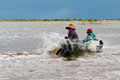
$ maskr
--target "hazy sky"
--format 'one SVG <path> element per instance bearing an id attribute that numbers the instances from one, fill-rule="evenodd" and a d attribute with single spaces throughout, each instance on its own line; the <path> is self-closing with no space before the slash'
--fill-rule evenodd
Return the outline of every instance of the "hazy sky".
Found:
<path id="1" fill-rule="evenodd" d="M 51 19 L 68 18 L 84 18 L 86 19 L 91 18 L 100 19 L 105 18 L 120 19 L 120 0 L 0 0 L 0 19 L 31 19 L 35 18 L 40 19 Z"/>

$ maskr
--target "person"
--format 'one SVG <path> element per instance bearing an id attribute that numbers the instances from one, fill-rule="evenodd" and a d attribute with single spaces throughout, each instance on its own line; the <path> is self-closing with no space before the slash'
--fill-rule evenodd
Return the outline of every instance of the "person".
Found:
<path id="1" fill-rule="evenodd" d="M 85 40 L 83 40 L 84 43 L 92 39 L 94 40 L 98 40 L 96 39 L 96 35 L 94 34 L 92 29 L 88 29 L 87 32 L 87 38 L 86 36 Z"/>
<path id="2" fill-rule="evenodd" d="M 67 45 L 68 45 L 70 51 L 72 49 L 73 52 L 77 50 L 79 48 L 79 43 L 80 43 L 80 41 L 79 38 L 75 30 L 76 30 L 76 27 L 73 24 L 69 24 L 69 26 L 65 28 L 68 30 L 68 39 L 69 39 L 67 42 Z M 69 42 L 70 39 L 71 43 Z M 71 44 L 72 43 L 72 44 Z"/>
<path id="3" fill-rule="evenodd" d="M 67 38 L 72 42 L 79 42 L 79 38 L 75 30 L 76 30 L 75 26 L 73 24 L 69 24 L 69 26 L 65 28 L 68 30 L 68 34 Z"/>
<path id="4" fill-rule="evenodd" d="M 73 52 L 74 51 L 77 49 L 78 49 L 79 38 L 75 30 L 76 30 L 75 26 L 73 24 L 69 24 L 69 26 L 65 28 L 68 30 L 68 36 L 65 37 L 66 41 L 66 44 L 62 44 L 61 48 L 57 51 L 56 55 L 59 55 L 57 54 L 61 53 L 61 55 L 68 56 L 70 56 Z M 72 41 L 73 44 L 71 44 Z"/>

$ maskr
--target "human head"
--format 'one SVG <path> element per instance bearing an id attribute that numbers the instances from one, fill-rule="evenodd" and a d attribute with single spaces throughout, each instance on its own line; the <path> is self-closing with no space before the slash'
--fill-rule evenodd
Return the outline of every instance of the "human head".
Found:
<path id="1" fill-rule="evenodd" d="M 74 30 L 76 29 L 74 25 L 73 24 L 69 24 L 69 26 L 65 28 L 68 29 L 70 28 Z"/>
<path id="2" fill-rule="evenodd" d="M 87 31 L 87 33 L 92 33 L 93 32 L 92 29 L 89 28 Z"/>
<path id="3" fill-rule="evenodd" d="M 87 31 L 87 33 L 90 37 L 91 36 L 93 32 L 92 29 L 89 28 Z"/>

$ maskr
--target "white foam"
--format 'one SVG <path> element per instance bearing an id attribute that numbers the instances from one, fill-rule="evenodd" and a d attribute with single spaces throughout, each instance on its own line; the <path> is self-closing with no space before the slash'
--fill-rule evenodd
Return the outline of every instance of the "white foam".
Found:
<path id="1" fill-rule="evenodd" d="M 50 34 L 46 33 L 42 33 L 44 34 L 41 34 L 41 37 L 43 41 L 42 45 L 40 42 L 39 46 L 43 45 L 44 46 L 40 47 L 36 50 L 34 50 L 38 53 L 39 52 L 45 52 L 43 53 L 54 50 L 55 48 L 59 48 L 61 43 L 65 42 L 64 36 L 57 33 L 48 33 Z"/>

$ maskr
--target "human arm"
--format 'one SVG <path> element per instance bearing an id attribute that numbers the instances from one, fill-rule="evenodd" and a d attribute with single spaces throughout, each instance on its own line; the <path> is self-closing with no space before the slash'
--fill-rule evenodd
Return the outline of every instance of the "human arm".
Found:
<path id="1" fill-rule="evenodd" d="M 93 32 L 93 38 L 95 41 L 96 39 L 97 41 L 96 36 Z"/>
<path id="2" fill-rule="evenodd" d="M 93 34 L 93 39 L 97 41 L 99 40 L 97 39 L 95 34 Z"/>
<path id="3" fill-rule="evenodd" d="M 89 38 L 87 34 L 87 38 L 86 36 L 85 40 L 83 40 L 84 43 L 88 41 Z"/>

